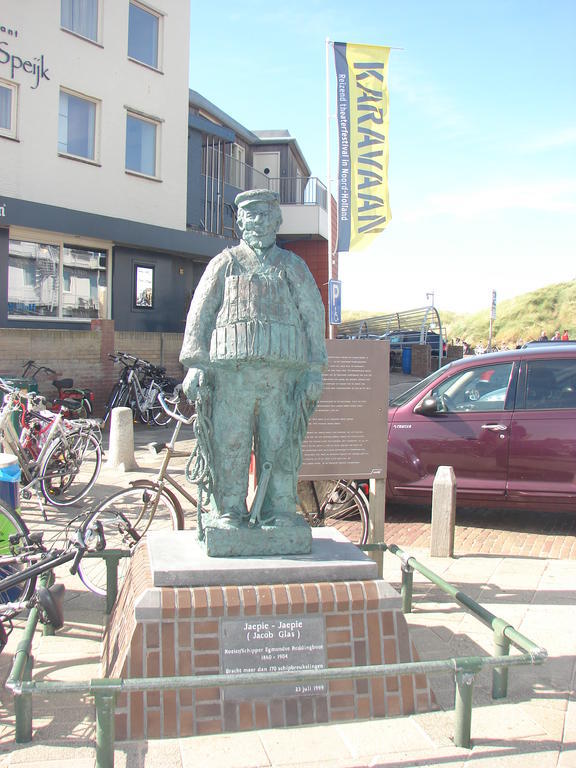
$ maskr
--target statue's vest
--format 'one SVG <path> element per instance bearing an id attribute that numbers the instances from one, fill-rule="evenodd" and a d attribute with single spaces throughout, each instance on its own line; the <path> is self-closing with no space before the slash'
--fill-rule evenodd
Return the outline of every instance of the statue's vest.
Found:
<path id="1" fill-rule="evenodd" d="M 307 359 L 306 337 L 302 328 L 300 313 L 291 292 L 284 268 L 273 265 L 265 265 L 256 271 L 244 272 L 236 259 L 232 257 L 226 271 L 223 302 L 216 320 L 216 325 L 211 337 L 210 362 L 227 361 L 260 361 L 277 364 L 304 364 Z"/>

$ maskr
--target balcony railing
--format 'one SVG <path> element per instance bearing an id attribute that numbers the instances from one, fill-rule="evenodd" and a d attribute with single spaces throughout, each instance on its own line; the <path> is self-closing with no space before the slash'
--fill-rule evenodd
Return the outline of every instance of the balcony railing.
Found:
<path id="1" fill-rule="evenodd" d="M 268 188 L 279 193 L 281 204 L 314 205 L 320 206 L 323 210 L 327 210 L 327 189 L 318 178 L 299 176 L 274 178 L 259 171 L 255 168 L 230 156 L 225 156 L 222 170 L 222 164 L 209 157 L 210 162 L 203 166 L 208 169 L 206 175 L 212 179 L 218 178 L 223 170 L 224 183 L 241 190 Z"/>

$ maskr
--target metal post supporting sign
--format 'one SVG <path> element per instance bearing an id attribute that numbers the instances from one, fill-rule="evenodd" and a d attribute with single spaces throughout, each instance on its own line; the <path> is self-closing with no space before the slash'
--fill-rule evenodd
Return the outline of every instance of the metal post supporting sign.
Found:
<path id="1" fill-rule="evenodd" d="M 341 281 L 333 279 L 329 279 L 329 323 L 333 325 L 339 325 L 341 322 Z"/>

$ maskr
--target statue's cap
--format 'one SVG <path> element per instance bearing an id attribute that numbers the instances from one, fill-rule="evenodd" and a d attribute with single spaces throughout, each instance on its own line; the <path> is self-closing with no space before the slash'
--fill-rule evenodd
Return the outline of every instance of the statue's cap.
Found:
<path id="1" fill-rule="evenodd" d="M 235 199 L 235 203 L 238 208 L 247 206 L 253 203 L 257 203 L 264 202 L 273 205 L 279 205 L 279 193 L 265 189 L 252 189 L 238 194 Z"/>

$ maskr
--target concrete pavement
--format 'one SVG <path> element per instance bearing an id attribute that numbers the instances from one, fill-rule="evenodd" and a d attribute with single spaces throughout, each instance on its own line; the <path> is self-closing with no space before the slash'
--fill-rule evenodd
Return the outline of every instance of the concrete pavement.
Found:
<path id="1" fill-rule="evenodd" d="M 454 747 L 454 682 L 450 675 L 430 677 L 439 707 L 437 711 L 408 717 L 169 740 L 116 743 L 116 766 L 188 768 L 209 765 L 213 768 L 278 768 L 285 767 L 344 768 L 442 766 L 457 768 L 476 763 L 483 768 L 526 766 L 576 768 L 576 634 L 573 630 L 576 599 L 576 559 L 568 559 L 550 550 L 518 555 L 510 551 L 482 552 L 483 536 L 459 540 L 457 531 L 455 558 L 430 558 L 426 542 L 410 548 L 387 533 L 386 542 L 399 544 L 443 577 L 547 650 L 550 658 L 541 666 L 511 668 L 508 699 L 493 702 L 490 695 L 490 673 L 481 673 L 475 683 L 471 750 Z M 12 695 L 3 689 L 0 698 L 0 766 L 64 765 L 79 768 L 95 765 L 93 704 L 91 699 L 68 694 L 34 699 L 34 737 L 29 745 L 15 745 Z M 99 676 L 100 641 L 105 621 L 103 599 L 90 593 L 62 567 L 57 577 L 66 584 L 65 627 L 52 638 L 36 634 L 34 679 L 83 680 Z M 414 611 L 406 617 L 422 660 L 492 653 L 492 633 L 416 573 L 414 583 Z M 91 502 L 125 485 L 131 477 L 152 477 L 161 459 L 146 448 L 149 441 L 166 438 L 169 431 L 135 428 L 137 470 L 124 475 L 104 466 Z M 45 524 L 34 505 L 26 501 L 23 510 L 31 528 L 42 526 L 50 536 L 72 512 L 48 509 L 49 521 Z M 0 681 L 6 680 L 24 620 L 20 618 L 8 647 L 0 658 Z M 398 559 L 388 552 L 384 557 L 384 577 L 399 588 L 401 573 Z M 189 434 L 184 434 L 183 455 L 174 459 L 174 468 L 182 476 Z"/>

